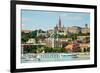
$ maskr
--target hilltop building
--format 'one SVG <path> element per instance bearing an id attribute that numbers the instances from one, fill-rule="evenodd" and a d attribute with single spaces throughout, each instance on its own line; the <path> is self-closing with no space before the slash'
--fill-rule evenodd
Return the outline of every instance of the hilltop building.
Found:
<path id="1" fill-rule="evenodd" d="M 32 32 L 32 30 L 23 30 L 20 32 L 28 33 Z"/>
<path id="2" fill-rule="evenodd" d="M 90 33 L 90 27 L 89 29 L 88 24 L 84 24 L 86 25 L 83 27 L 74 26 L 70 27 L 67 28 L 67 32 L 74 34 L 83 33 L 83 34 Z"/>
<path id="3" fill-rule="evenodd" d="M 90 33 L 90 27 L 89 29 L 88 24 L 85 24 L 85 27 L 81 29 L 81 32 L 85 34 L 88 33 Z"/>
<path id="4" fill-rule="evenodd" d="M 67 30 L 67 32 L 75 34 L 77 34 L 81 32 L 81 28 L 77 26 L 71 26 L 73 27 L 68 27 Z"/>

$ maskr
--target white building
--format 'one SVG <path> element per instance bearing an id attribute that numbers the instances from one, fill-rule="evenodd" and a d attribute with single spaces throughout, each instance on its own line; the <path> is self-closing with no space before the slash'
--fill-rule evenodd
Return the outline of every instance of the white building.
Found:
<path id="1" fill-rule="evenodd" d="M 35 39 L 31 38 L 25 43 L 30 44 L 35 44 L 36 40 L 35 42 Z"/>

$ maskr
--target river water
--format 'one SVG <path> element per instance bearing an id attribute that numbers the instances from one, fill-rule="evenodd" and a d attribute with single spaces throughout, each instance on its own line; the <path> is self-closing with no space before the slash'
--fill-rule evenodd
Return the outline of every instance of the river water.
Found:
<path id="1" fill-rule="evenodd" d="M 59 61 L 65 61 L 78 60 L 88 60 L 90 58 L 90 54 L 88 53 L 44 53 L 36 54 L 32 53 L 28 53 L 26 54 L 22 54 L 21 59 L 21 63 L 26 63 L 39 62 L 46 62 Z"/>

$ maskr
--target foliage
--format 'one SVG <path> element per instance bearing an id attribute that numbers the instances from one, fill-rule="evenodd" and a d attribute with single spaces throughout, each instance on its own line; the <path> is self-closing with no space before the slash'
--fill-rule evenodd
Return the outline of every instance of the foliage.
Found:
<path id="1" fill-rule="evenodd" d="M 63 53 L 67 51 L 63 48 L 52 48 L 44 46 L 33 46 L 29 47 L 29 45 L 26 49 L 25 47 L 24 50 L 26 53 L 40 53 L 44 51 L 46 53 Z"/>
<path id="2" fill-rule="evenodd" d="M 26 43 L 24 42 L 28 41 L 29 37 L 30 36 L 26 33 L 22 32 L 21 35 L 21 39 L 22 43 Z"/>
<path id="3" fill-rule="evenodd" d="M 46 32 L 40 29 L 39 30 L 35 30 L 31 32 L 27 33 L 21 32 L 21 39 L 22 43 L 26 43 L 24 42 L 28 41 L 29 38 L 33 38 L 38 39 L 37 36 L 37 32 L 39 32 L 40 33 L 41 32 L 43 33 Z"/>

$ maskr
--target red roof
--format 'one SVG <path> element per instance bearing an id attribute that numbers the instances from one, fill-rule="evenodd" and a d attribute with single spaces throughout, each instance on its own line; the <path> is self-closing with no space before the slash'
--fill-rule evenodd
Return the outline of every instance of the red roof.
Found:
<path id="1" fill-rule="evenodd" d="M 22 32 L 27 33 L 32 32 L 32 30 L 22 30 Z"/>

